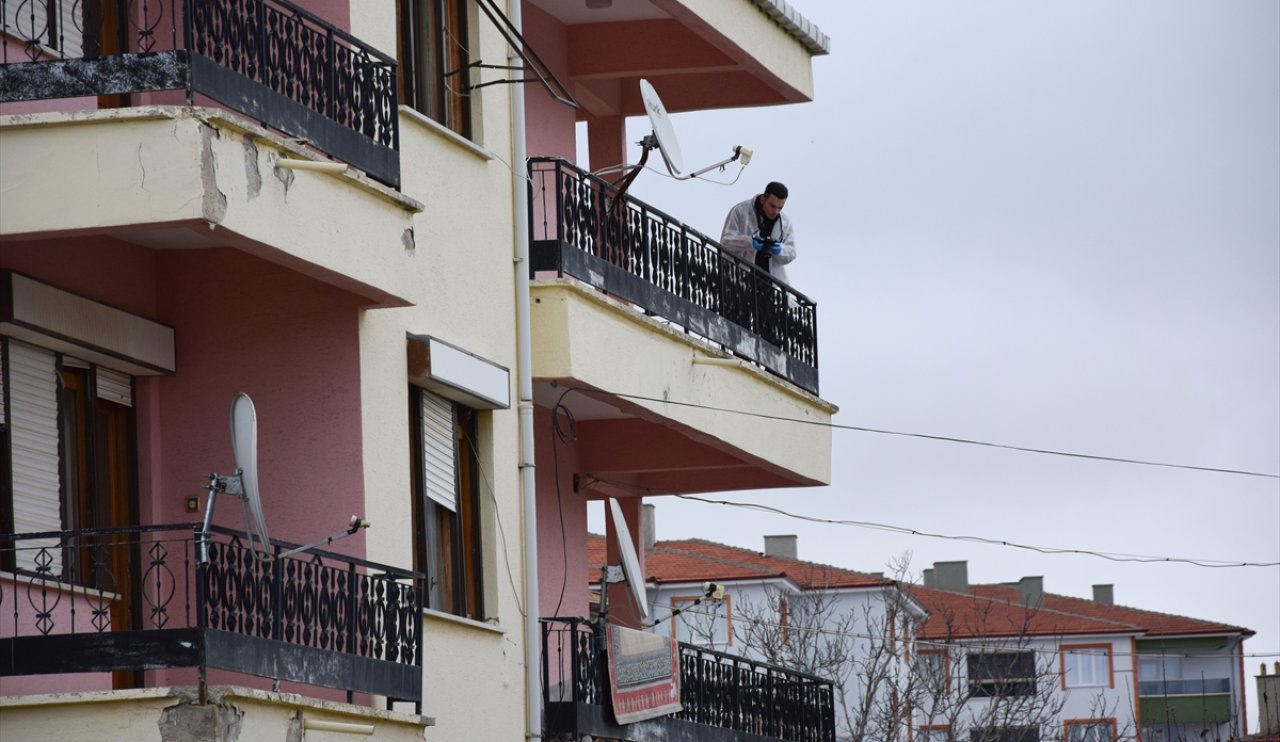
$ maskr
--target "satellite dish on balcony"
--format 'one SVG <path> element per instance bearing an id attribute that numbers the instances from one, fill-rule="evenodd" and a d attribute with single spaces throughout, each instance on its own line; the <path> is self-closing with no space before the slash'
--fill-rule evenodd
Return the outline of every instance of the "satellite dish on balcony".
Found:
<path id="1" fill-rule="evenodd" d="M 254 557 L 263 561 L 282 558 L 315 548 L 354 534 L 362 528 L 369 528 L 369 522 L 358 516 L 352 516 L 345 530 L 305 545 L 272 556 L 269 535 L 262 506 L 259 486 L 257 456 L 257 419 L 255 405 L 246 393 L 238 393 L 233 398 L 230 410 L 230 431 L 232 448 L 236 466 L 235 473 L 231 475 L 211 474 L 208 489 L 209 494 L 201 530 L 198 537 L 199 549 L 198 559 L 200 564 L 208 564 L 210 531 L 217 493 L 233 494 L 240 501 L 246 539 Z"/>
<path id="2" fill-rule="evenodd" d="M 238 393 L 231 402 L 230 420 L 232 448 L 236 465 L 236 474 L 232 476 L 239 479 L 238 488 L 247 523 L 249 540 L 254 549 L 266 552 L 269 547 L 269 536 L 262 508 L 258 483 L 257 450 L 257 423 L 256 410 L 250 397 L 243 393 Z"/>
<path id="3" fill-rule="evenodd" d="M 619 503 L 615 498 L 609 498 L 609 507 L 620 554 L 622 576 L 611 580 L 609 573 L 610 568 L 606 567 L 605 585 L 602 594 L 607 593 L 607 583 L 624 581 L 629 585 L 630 592 L 643 619 L 648 619 L 647 599 L 645 593 L 645 581 L 636 550 Z"/>
<path id="4" fill-rule="evenodd" d="M 639 83 L 642 101 L 651 126 L 654 143 L 661 154 L 668 170 L 674 177 L 680 177 L 683 170 L 683 158 L 675 132 L 665 107 L 652 84 L 646 79 L 640 79 Z"/>
<path id="5" fill-rule="evenodd" d="M 683 172 L 684 165 L 683 156 L 673 126 L 666 109 L 654 86 L 646 78 L 639 81 L 642 102 L 651 126 L 652 133 L 639 143 L 644 149 L 639 167 L 643 167 L 645 157 L 650 149 L 658 149 L 671 176 L 678 180 L 695 178 L 713 170 L 721 169 L 730 162 L 739 161 L 743 168 L 750 162 L 752 151 L 740 145 L 734 146 L 731 156 L 721 161 L 687 174 Z"/>

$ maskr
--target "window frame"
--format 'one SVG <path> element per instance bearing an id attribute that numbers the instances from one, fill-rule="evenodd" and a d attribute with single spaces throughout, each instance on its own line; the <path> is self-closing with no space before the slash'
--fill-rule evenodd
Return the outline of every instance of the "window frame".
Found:
<path id="1" fill-rule="evenodd" d="M 427 575 L 424 590 L 424 606 L 429 610 L 478 621 L 484 621 L 484 583 L 481 516 L 479 444 L 479 411 L 411 384 L 409 405 L 411 480 L 414 527 L 414 570 Z M 448 405 L 453 433 L 454 509 L 429 496 L 426 490 L 422 395 L 428 395 Z"/>
<path id="2" fill-rule="evenodd" d="M 1032 735 L 1032 739 L 1038 742 L 1040 737 L 1040 727 L 1033 725 L 1012 725 L 1004 726 L 975 727 L 969 729 L 970 742 L 1025 742 L 1029 731 Z"/>
<path id="3" fill-rule="evenodd" d="M 922 742 L 930 742 L 934 739 L 934 733 L 942 733 L 942 742 L 948 742 L 951 738 L 951 725 L 947 724 L 927 724 L 919 726 L 914 729 L 913 739 L 916 739 L 916 734 L 921 735 L 917 738 Z"/>
<path id="4" fill-rule="evenodd" d="M 397 8 L 398 85 L 401 103 L 465 139 L 475 141 L 476 106 L 472 104 L 469 87 L 471 58 L 469 29 L 474 25 L 470 13 L 471 4 L 464 0 L 398 0 Z M 430 44 L 427 40 L 446 35 L 455 42 L 453 47 Z"/>
<path id="5" fill-rule="evenodd" d="M 712 601 L 701 595 L 673 595 L 670 599 L 670 608 L 673 613 L 678 610 L 683 611 L 693 606 L 695 602 L 701 600 L 701 605 L 709 604 L 714 605 L 719 604 L 723 606 L 724 616 L 716 616 L 713 626 L 712 636 L 709 644 L 713 647 L 728 647 L 733 645 L 732 595 L 726 594 L 721 601 Z M 695 644 L 701 643 L 694 640 L 693 631 L 686 628 L 686 613 L 681 613 L 676 615 L 677 624 L 676 631 L 677 640 L 681 640 L 681 634 L 687 634 L 689 643 Z M 718 641 L 714 629 L 720 625 L 723 618 L 724 634 L 724 641 Z"/>
<path id="6" fill-rule="evenodd" d="M 1061 680 L 1061 687 L 1065 690 L 1075 688 L 1114 688 L 1114 658 L 1111 644 L 1103 643 L 1092 643 L 1088 644 L 1062 644 L 1059 651 L 1059 665 Z M 1100 651 L 1105 658 L 1106 664 L 1106 678 L 1104 682 L 1086 682 L 1074 683 L 1070 682 L 1068 663 L 1068 656 L 1079 657 L 1090 657 L 1092 666 L 1100 656 L 1094 652 Z M 1095 665 L 1092 670 L 1096 673 L 1097 669 Z"/>
<path id="7" fill-rule="evenodd" d="M 970 698 L 998 698 L 1034 696 L 1038 689 L 1038 676 L 1035 651 L 1030 649 L 1020 650 L 973 651 L 967 652 L 966 661 Z M 1030 657 L 1030 675 L 1004 675 L 979 678 L 975 676 L 975 667 L 991 667 L 991 669 L 1002 669 L 988 664 L 975 664 L 975 658 L 988 658 L 985 663 L 994 663 L 996 657 L 1009 656 L 1012 662 L 1020 662 L 1016 657 Z M 977 692 L 981 688 L 985 692 Z"/>
<path id="8" fill-rule="evenodd" d="M 1089 718 L 1067 719 L 1063 721 L 1063 742 L 1072 742 L 1071 732 L 1073 727 L 1107 727 L 1109 731 L 1109 739 L 1105 742 L 1115 742 L 1118 738 L 1118 730 L 1117 719 L 1113 718 Z"/>
<path id="9" fill-rule="evenodd" d="M 941 695 L 950 695 L 953 690 L 953 679 L 950 652 L 944 648 L 930 648 L 926 649 L 917 649 L 914 654 L 917 664 L 922 656 L 938 657 L 942 658 L 941 675 L 941 687 L 939 688 Z M 925 677 L 917 672 L 918 677 Z M 931 677 L 925 679 L 931 681 Z"/>
<path id="10" fill-rule="evenodd" d="M 9 428 L 11 411 L 11 343 L 18 342 L 43 354 L 52 362 L 52 376 L 47 379 L 55 407 L 52 432 L 57 438 L 57 487 L 59 531 L 100 530 L 138 523 L 138 443 L 135 404 L 135 377 L 26 340 L 0 334 L 0 391 L 3 395 L 3 418 L 0 422 L 0 455 L 3 460 L 4 497 L 0 497 L 0 524 L 11 533 L 16 529 L 16 494 L 13 489 L 13 437 Z M 118 578 L 110 584 L 101 581 L 108 578 L 91 568 L 95 559 L 103 559 L 98 537 L 84 538 L 78 547 L 65 547 L 56 563 L 56 577 L 70 584 L 126 594 L 126 580 L 137 561 L 136 547 L 106 546 L 110 574 Z M 23 573 L 30 571 L 11 551 L 0 556 L 0 570 Z M 102 376 L 109 374 L 127 382 L 115 399 L 104 393 Z M 113 618 L 123 608 L 123 598 L 113 608 Z"/>

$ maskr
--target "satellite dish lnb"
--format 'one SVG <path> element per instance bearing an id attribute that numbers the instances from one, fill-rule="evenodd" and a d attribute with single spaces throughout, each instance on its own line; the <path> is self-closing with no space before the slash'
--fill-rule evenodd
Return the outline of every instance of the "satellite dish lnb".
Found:
<path id="1" fill-rule="evenodd" d="M 235 496 L 240 501 L 246 539 L 255 558 L 264 561 L 282 558 L 328 544 L 369 527 L 370 523 L 359 516 L 352 516 L 346 529 L 317 541 L 281 553 L 273 557 L 270 553 L 271 546 L 261 500 L 259 485 L 257 459 L 257 423 L 256 410 L 250 396 L 239 392 L 232 400 L 230 412 L 230 430 L 233 453 L 236 465 L 235 475 L 209 474 L 208 498 L 201 531 L 198 535 L 198 563 L 206 565 L 209 561 L 209 544 L 214 507 L 217 494 L 224 493 Z"/>
<path id="2" fill-rule="evenodd" d="M 639 563 L 638 556 L 619 503 L 615 498 L 609 498 L 610 513 L 618 543 L 621 562 L 622 579 L 609 580 L 607 574 L 605 592 L 607 592 L 607 583 L 625 580 L 642 618 L 647 620 L 649 616 L 645 591 L 645 579 Z"/>

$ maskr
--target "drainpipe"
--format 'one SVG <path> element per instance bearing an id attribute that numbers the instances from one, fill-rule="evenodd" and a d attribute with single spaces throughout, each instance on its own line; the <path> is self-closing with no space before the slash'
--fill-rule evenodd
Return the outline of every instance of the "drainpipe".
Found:
<path id="1" fill-rule="evenodd" d="M 511 161 L 513 206 L 514 262 L 516 290 L 517 350 L 517 376 L 519 407 L 520 467 L 523 520 L 525 607 L 526 739 L 542 739 L 542 699 L 540 670 L 541 642 L 539 623 L 536 498 L 534 447 L 534 411 L 532 387 L 530 295 L 528 190 L 526 176 L 525 99 L 523 84 L 511 85 L 512 147 Z M 522 0 L 510 0 L 509 17 L 518 35 L 522 33 Z M 512 47 L 508 53 L 509 65 L 520 65 L 521 60 Z"/>

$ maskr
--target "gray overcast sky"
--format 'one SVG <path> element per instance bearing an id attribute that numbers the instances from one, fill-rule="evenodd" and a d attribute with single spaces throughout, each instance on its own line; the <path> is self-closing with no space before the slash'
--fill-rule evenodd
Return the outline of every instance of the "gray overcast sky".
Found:
<path id="1" fill-rule="evenodd" d="M 800 255 L 789 271 L 793 284 L 819 302 L 821 396 L 841 406 L 836 423 L 1111 456 L 1280 473 L 1280 4 L 1272 0 L 970 0 L 962 3 L 793 0 L 793 5 L 832 37 L 832 55 L 815 59 L 816 101 L 796 106 L 674 115 L 687 169 L 718 161 L 737 143 L 753 148 L 756 155 L 735 186 L 725 187 L 642 174 L 633 194 L 718 238 L 724 212 L 774 178 L 789 184 Z M 1280 562 L 1280 480 L 1083 460 L 835 430 L 831 487 L 730 495 L 819 518 L 870 521 L 947 534 L 974 535 L 1043 546 L 1219 560 Z M 1245 665 L 1250 691 L 1260 662 L 1280 659 L 1280 567 L 1209 569 L 1178 564 L 1129 564 L 844 527 L 655 497 L 659 539 L 701 537 L 761 550 L 763 534 L 798 533 L 801 558 L 872 572 L 908 551 L 916 574 L 934 561 L 968 560 L 971 582 L 994 582 L 1041 574 L 1051 592 L 1087 597 L 1093 584 L 1114 583 L 1116 602 L 1254 628 Z M 649 125 L 634 118 L 628 141 L 637 142 Z M 1256 730 L 1257 698 L 1250 696 L 1249 727 Z"/>

